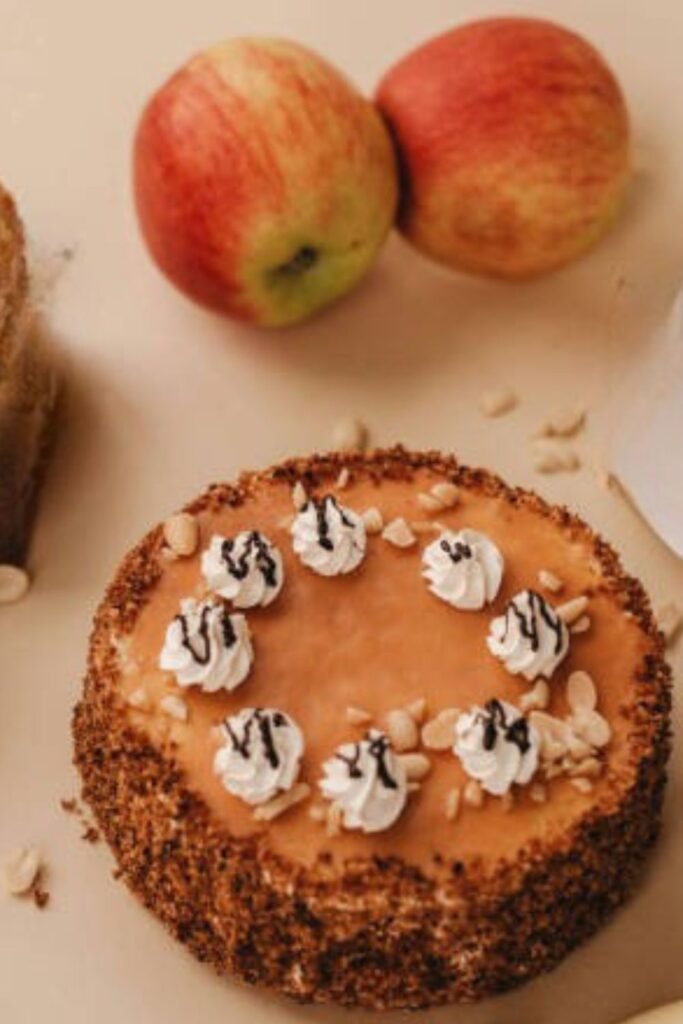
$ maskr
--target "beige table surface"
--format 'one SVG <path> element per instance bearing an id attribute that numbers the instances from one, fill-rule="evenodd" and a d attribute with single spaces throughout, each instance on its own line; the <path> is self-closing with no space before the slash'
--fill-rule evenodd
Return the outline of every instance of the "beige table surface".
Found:
<path id="1" fill-rule="evenodd" d="M 577 509 L 621 548 L 628 567 L 645 581 L 657 601 L 683 593 L 683 569 L 618 495 L 600 488 L 593 473 L 536 479 L 530 465 L 528 437 L 537 421 L 559 400 L 584 400 L 591 409 L 589 429 L 581 443 L 587 462 L 600 459 L 616 424 L 607 402 L 627 368 L 635 366 L 683 274 L 683 5 L 675 0 L 540 0 L 517 9 L 554 17 L 587 33 L 610 58 L 625 84 L 636 124 L 638 174 L 628 212 L 607 242 L 577 266 L 540 283 L 511 287 L 449 276 L 423 263 L 394 241 L 369 281 L 349 300 L 309 325 L 284 335 L 263 336 L 219 321 L 188 305 L 156 275 L 138 241 L 128 192 L 130 131 L 144 96 L 189 52 L 226 34 L 285 33 L 319 48 L 369 89 L 387 64 L 421 38 L 458 20 L 497 10 L 488 0 L 286 0 L 194 0 L 186 1 L 0 0 L 0 175 L 17 193 L 38 250 L 48 256 L 68 244 L 76 252 L 54 295 L 50 323 L 69 360 L 69 420 L 42 508 L 32 558 L 35 586 L 23 604 L 0 609 L 0 851 L 28 840 L 40 844 L 50 864 L 51 905 L 42 913 L 21 901 L 0 899 L 0 1021 L 4 1024 L 123 1024 L 362 1020 L 365 1015 L 296 1007 L 217 979 L 178 948 L 112 877 L 108 850 L 79 842 L 77 824 L 59 811 L 58 800 L 77 791 L 70 760 L 69 715 L 81 677 L 90 615 L 119 557 L 146 527 L 212 480 L 327 444 L 336 418 L 355 413 L 368 420 L 376 441 L 444 447 Z M 551 975 L 508 997 L 473 1008 L 425 1013 L 424 1022 L 605 1024 L 683 993 L 683 764 L 679 750 L 674 760 L 665 834 L 638 895 L 599 936 Z M 517 413 L 494 423 L 480 419 L 475 403 L 481 388 L 511 383 L 524 399 Z"/>

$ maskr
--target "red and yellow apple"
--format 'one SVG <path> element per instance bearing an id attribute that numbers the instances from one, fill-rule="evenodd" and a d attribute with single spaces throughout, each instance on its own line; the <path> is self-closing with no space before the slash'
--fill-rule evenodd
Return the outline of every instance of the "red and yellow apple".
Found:
<path id="1" fill-rule="evenodd" d="M 399 194 L 393 145 L 379 113 L 336 69 L 314 53 L 289 41 L 268 39 L 234 39 L 211 48 L 192 58 L 155 93 L 142 114 L 134 144 L 134 191 L 141 229 L 153 258 L 168 278 L 190 297 L 211 308 L 259 325 L 283 325 L 301 320 L 351 289 L 368 270 L 393 222 Z"/>
<path id="2" fill-rule="evenodd" d="M 627 109 L 617 81 L 597 51 L 579 36 L 547 21 L 525 18 L 495 18 L 467 24 L 431 40 L 400 60 L 382 79 L 376 101 L 393 134 L 398 150 L 404 187 L 398 225 L 413 244 L 429 256 L 456 269 L 508 278 L 519 278 L 547 271 L 572 259 L 598 239 L 613 220 L 624 196 L 629 176 L 629 131 Z"/>

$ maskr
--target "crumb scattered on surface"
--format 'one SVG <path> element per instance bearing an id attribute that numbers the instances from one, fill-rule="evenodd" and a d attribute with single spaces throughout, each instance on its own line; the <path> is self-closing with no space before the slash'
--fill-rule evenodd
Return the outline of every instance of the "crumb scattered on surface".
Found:
<path id="1" fill-rule="evenodd" d="M 479 406 L 480 410 L 484 416 L 492 418 L 502 416 L 513 410 L 518 404 L 518 398 L 515 392 L 509 388 L 501 388 L 497 389 L 488 389 L 481 394 L 479 400 Z"/>

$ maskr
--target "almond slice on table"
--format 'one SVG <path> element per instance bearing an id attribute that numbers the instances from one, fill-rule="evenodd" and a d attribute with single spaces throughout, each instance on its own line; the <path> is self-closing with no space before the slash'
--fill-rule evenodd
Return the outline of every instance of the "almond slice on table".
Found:
<path id="1" fill-rule="evenodd" d="M 2 867 L 3 880 L 6 891 L 12 895 L 24 895 L 30 891 L 37 880 L 42 867 L 42 861 L 39 851 L 34 847 L 22 847 L 7 858 Z"/>
<path id="2" fill-rule="evenodd" d="M 565 407 L 555 411 L 543 421 L 538 432 L 539 436 L 554 437 L 570 437 L 576 435 L 581 429 L 585 423 L 586 413 L 585 409 L 580 407 Z"/>

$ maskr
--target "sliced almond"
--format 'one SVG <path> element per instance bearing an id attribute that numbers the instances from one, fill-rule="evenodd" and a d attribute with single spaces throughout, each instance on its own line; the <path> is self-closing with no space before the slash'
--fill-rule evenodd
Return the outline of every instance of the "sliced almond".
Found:
<path id="1" fill-rule="evenodd" d="M 405 771 L 407 780 L 411 782 L 414 781 L 420 781 L 428 775 L 431 769 L 431 763 L 428 757 L 421 753 L 405 753 L 398 756 Z"/>
<path id="2" fill-rule="evenodd" d="M 161 549 L 160 553 L 161 557 L 164 562 L 171 563 L 177 561 L 179 557 L 178 554 L 165 544 Z"/>
<path id="3" fill-rule="evenodd" d="M 479 402 L 480 411 L 487 417 L 497 417 L 505 414 L 511 411 L 518 403 L 518 399 L 514 391 L 509 388 L 502 388 L 498 389 L 490 389 L 485 391 L 480 395 Z"/>
<path id="4" fill-rule="evenodd" d="M 381 533 L 384 525 L 381 512 L 375 507 L 370 507 L 362 513 L 362 517 L 367 535 L 375 535 Z"/>
<path id="5" fill-rule="evenodd" d="M 457 485 L 449 481 L 441 481 L 432 486 L 430 490 L 430 494 L 441 502 L 443 508 L 445 509 L 454 507 L 458 503 L 460 495 L 460 491 Z"/>
<path id="6" fill-rule="evenodd" d="M 361 726 L 370 723 L 373 717 L 371 713 L 365 709 L 352 706 L 348 706 L 346 709 L 345 714 L 346 719 L 349 724 Z"/>
<path id="7" fill-rule="evenodd" d="M 570 628 L 570 633 L 573 635 L 579 635 L 587 633 L 591 629 L 592 621 L 590 617 L 586 615 L 584 615 L 577 620 Z"/>
<path id="8" fill-rule="evenodd" d="M 338 421 L 332 432 L 332 442 L 335 449 L 341 451 L 349 452 L 366 450 L 368 439 L 368 431 L 366 426 L 356 418 L 348 417 Z"/>
<path id="9" fill-rule="evenodd" d="M 430 493 L 420 492 L 417 496 L 417 502 L 424 511 L 434 513 L 443 511 L 445 507 L 441 501 L 437 497 Z"/>
<path id="10" fill-rule="evenodd" d="M 306 782 L 299 782 L 289 790 L 275 797 L 269 801 L 256 807 L 253 813 L 254 819 L 260 821 L 269 821 L 278 817 L 292 807 L 306 799 L 310 794 L 311 788 Z"/>
<path id="11" fill-rule="evenodd" d="M 408 794 L 413 794 L 418 792 L 421 790 L 421 786 L 420 782 L 414 781 L 409 781 L 407 784 L 407 790 Z"/>
<path id="12" fill-rule="evenodd" d="M 586 595 L 580 595 L 560 605 L 556 606 L 555 610 L 559 618 L 568 626 L 576 622 L 585 612 L 590 601 Z"/>
<path id="13" fill-rule="evenodd" d="M 296 511 L 300 511 L 304 508 L 308 501 L 308 496 L 305 488 L 301 481 L 297 481 L 292 488 L 292 502 Z"/>
<path id="14" fill-rule="evenodd" d="M 387 541 L 393 545 L 400 548 L 408 548 L 415 544 L 416 538 L 405 519 L 400 516 L 391 521 L 382 531 L 382 537 Z"/>
<path id="15" fill-rule="evenodd" d="M 147 693 L 143 687 L 138 687 L 127 696 L 127 703 L 132 707 L 144 711 L 149 710 L 150 704 Z"/>
<path id="16" fill-rule="evenodd" d="M 196 518 L 192 514 L 181 512 L 168 518 L 164 523 L 163 532 L 164 538 L 169 548 L 179 557 L 187 557 L 193 555 L 197 548 L 199 540 L 199 530 Z"/>
<path id="17" fill-rule="evenodd" d="M 461 792 L 459 788 L 455 787 L 446 793 L 445 806 L 445 815 L 448 820 L 453 821 L 458 817 L 461 799 Z"/>
<path id="18" fill-rule="evenodd" d="M 584 794 L 590 793 L 593 789 L 593 783 L 589 778 L 581 777 L 576 777 L 569 780 L 571 785 L 580 792 Z"/>
<path id="19" fill-rule="evenodd" d="M 308 811 L 309 818 L 317 823 L 321 823 L 326 822 L 327 818 L 328 810 L 325 805 L 316 803 L 311 805 Z"/>
<path id="20" fill-rule="evenodd" d="M 552 593 L 558 593 L 563 589 L 564 585 L 563 581 L 555 574 L 549 570 L 541 569 L 538 573 L 539 582 L 544 589 Z"/>
<path id="21" fill-rule="evenodd" d="M 474 779 L 469 779 L 465 786 L 463 796 L 464 801 L 468 806 L 478 808 L 482 807 L 484 802 L 484 792 L 479 782 Z"/>
<path id="22" fill-rule="evenodd" d="M 530 786 L 529 794 L 532 801 L 536 803 L 544 803 L 547 799 L 547 792 L 545 787 L 541 783 L 537 783 Z"/>
<path id="23" fill-rule="evenodd" d="M 336 485 L 337 489 L 344 489 L 348 486 L 350 478 L 350 473 L 347 467 L 343 467 L 340 471 L 336 481 Z"/>
<path id="24" fill-rule="evenodd" d="M 544 441 L 535 443 L 533 450 L 533 460 L 534 468 L 537 472 L 544 473 L 572 472 L 580 468 L 581 462 L 576 451 L 559 442 Z"/>
<path id="25" fill-rule="evenodd" d="M 24 597 L 28 590 L 30 585 L 30 579 L 27 572 L 22 568 L 9 564 L 0 564 L 0 604 L 9 604 L 16 603 Z"/>
<path id="26" fill-rule="evenodd" d="M 455 740 L 454 732 L 455 724 L 462 713 L 457 708 L 443 709 L 439 714 L 424 725 L 421 732 L 422 745 L 430 750 L 439 751 L 444 751 L 452 748 Z"/>
<path id="27" fill-rule="evenodd" d="M 611 738 L 611 728 L 606 719 L 595 710 L 582 709 L 574 714 L 571 721 L 572 726 L 578 735 L 593 747 L 600 749 L 606 746 Z"/>
<path id="28" fill-rule="evenodd" d="M 41 857 L 39 851 L 34 847 L 24 847 L 15 851 L 3 864 L 2 871 L 5 889 L 9 894 L 18 896 L 29 892 L 38 878 L 41 868 Z"/>
<path id="29" fill-rule="evenodd" d="M 423 721 L 426 714 L 427 706 L 426 698 L 419 698 L 406 706 L 406 710 L 411 717 L 419 724 Z"/>
<path id="30" fill-rule="evenodd" d="M 568 740 L 566 751 L 573 762 L 578 762 L 592 755 L 593 751 L 593 747 L 583 739 L 572 732 Z"/>
<path id="31" fill-rule="evenodd" d="M 327 809 L 326 832 L 328 837 L 333 838 L 339 835 L 342 829 L 343 817 L 343 809 L 339 803 L 331 803 Z"/>
<path id="32" fill-rule="evenodd" d="M 568 768 L 568 775 L 571 777 L 585 777 L 596 778 L 602 773 L 602 762 L 598 759 L 594 757 L 588 757 L 575 763 Z"/>
<path id="33" fill-rule="evenodd" d="M 539 430 L 540 436 L 571 437 L 578 433 L 584 424 L 586 414 L 585 409 L 578 407 L 558 409 L 554 412 L 544 421 Z"/>
<path id="34" fill-rule="evenodd" d="M 442 526 L 434 521 L 418 520 L 416 521 L 410 521 L 409 525 L 412 530 L 417 536 L 437 533 L 442 531 Z"/>
<path id="35" fill-rule="evenodd" d="M 666 643 L 670 646 L 675 643 L 683 628 L 683 610 L 674 602 L 670 602 L 660 607 L 657 612 L 657 618 L 659 627 L 664 635 Z"/>
<path id="36" fill-rule="evenodd" d="M 188 707 L 184 700 L 180 697 L 174 694 L 168 694 L 159 701 L 159 706 L 162 711 L 170 717 L 179 721 L 187 721 L 188 717 Z"/>
<path id="37" fill-rule="evenodd" d="M 550 763 L 545 765 L 543 770 L 546 779 L 549 781 L 563 774 L 564 773 L 564 769 L 561 764 L 555 763 Z"/>
<path id="38" fill-rule="evenodd" d="M 547 738 L 565 746 L 569 733 L 569 728 L 563 720 L 551 715 L 544 711 L 533 710 L 529 715 L 529 722 L 537 731 L 543 740 Z"/>
<path id="39" fill-rule="evenodd" d="M 546 710 L 550 701 L 550 688 L 548 682 L 544 679 L 540 678 L 536 682 L 532 689 L 522 695 L 519 701 L 519 706 L 522 711 L 526 713 L 532 710 Z"/>
<path id="40" fill-rule="evenodd" d="M 395 750 L 399 752 L 414 750 L 418 744 L 419 738 L 418 726 L 413 718 L 406 709 L 393 709 L 386 716 L 386 731 Z"/>
<path id="41" fill-rule="evenodd" d="M 579 669 L 570 674 L 567 681 L 566 692 L 567 702 L 573 711 L 577 711 L 585 709 L 593 710 L 597 704 L 597 693 L 593 678 L 586 672 Z"/>

